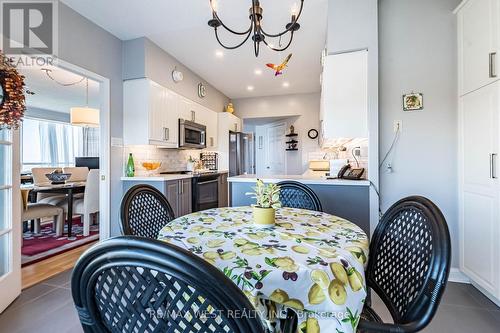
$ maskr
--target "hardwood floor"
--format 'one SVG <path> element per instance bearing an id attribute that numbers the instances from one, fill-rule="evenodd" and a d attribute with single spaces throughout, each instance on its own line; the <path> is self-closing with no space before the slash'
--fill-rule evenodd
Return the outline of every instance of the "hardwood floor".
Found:
<path id="1" fill-rule="evenodd" d="M 77 260 L 84 251 L 97 242 L 93 242 L 79 247 L 66 252 L 22 268 L 22 288 L 23 290 L 28 288 L 68 270 L 74 267 Z"/>

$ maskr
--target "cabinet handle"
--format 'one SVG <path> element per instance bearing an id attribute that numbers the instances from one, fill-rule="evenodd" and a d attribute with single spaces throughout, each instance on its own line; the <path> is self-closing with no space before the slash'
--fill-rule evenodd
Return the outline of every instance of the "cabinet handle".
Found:
<path id="1" fill-rule="evenodd" d="M 191 121 L 194 122 L 196 121 L 196 113 L 195 111 L 191 111 Z"/>
<path id="2" fill-rule="evenodd" d="M 169 141 L 169 128 L 164 128 L 164 139 L 165 141 Z"/>
<path id="3" fill-rule="evenodd" d="M 490 178 L 492 179 L 496 179 L 498 178 L 495 171 L 496 167 L 495 162 L 497 154 L 495 153 L 490 153 Z"/>
<path id="4" fill-rule="evenodd" d="M 493 52 L 489 53 L 489 77 L 491 78 L 495 78 L 497 77 L 496 68 L 496 52 Z"/>
<path id="5" fill-rule="evenodd" d="M 210 137 L 210 146 L 213 147 L 214 145 L 214 138 L 212 137 Z"/>
<path id="6" fill-rule="evenodd" d="M 263 136 L 259 136 L 259 149 L 263 149 Z"/>

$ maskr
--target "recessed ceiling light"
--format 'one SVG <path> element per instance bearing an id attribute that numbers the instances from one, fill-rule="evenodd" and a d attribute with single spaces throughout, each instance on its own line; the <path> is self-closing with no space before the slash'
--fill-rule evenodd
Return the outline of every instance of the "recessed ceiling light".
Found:
<path id="1" fill-rule="evenodd" d="M 247 90 L 249 91 L 253 91 L 254 90 L 254 86 L 247 86 Z"/>
<path id="2" fill-rule="evenodd" d="M 283 88 L 284 86 L 286 88 L 290 86 L 289 82 L 283 82 L 282 86 L 283 84 Z"/>
<path id="3" fill-rule="evenodd" d="M 221 58 L 225 55 L 224 54 L 223 51 L 219 50 L 216 50 L 215 53 L 216 57 Z"/>
<path id="4" fill-rule="evenodd" d="M 261 69 L 257 69 L 254 71 L 255 75 L 262 75 L 263 71 Z"/>

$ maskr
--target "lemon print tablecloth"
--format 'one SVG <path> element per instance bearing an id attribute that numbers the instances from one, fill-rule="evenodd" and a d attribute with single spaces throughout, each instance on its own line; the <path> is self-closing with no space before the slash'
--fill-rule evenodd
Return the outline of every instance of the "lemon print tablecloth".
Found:
<path id="1" fill-rule="evenodd" d="M 356 225 L 344 219 L 324 213 L 298 209 L 284 208 L 276 210 L 276 226 L 264 229 L 255 226 L 252 221 L 252 207 L 238 207 L 213 209 L 188 215 L 174 220 L 161 230 L 159 239 L 189 250 L 217 267 L 243 291 L 263 317 L 269 331 L 279 331 L 279 320 L 291 307 L 299 316 L 299 333 L 350 333 L 355 332 L 366 296 L 364 269 L 367 262 L 369 244 L 366 234 Z"/>

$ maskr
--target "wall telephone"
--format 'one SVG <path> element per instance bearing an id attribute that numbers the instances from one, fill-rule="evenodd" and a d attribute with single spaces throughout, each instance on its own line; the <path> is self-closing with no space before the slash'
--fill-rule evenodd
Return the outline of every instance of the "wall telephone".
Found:
<path id="1" fill-rule="evenodd" d="M 363 168 L 353 168 L 348 164 L 341 168 L 337 176 L 338 180 L 339 179 L 358 180 L 361 179 L 364 173 L 365 169 Z"/>

